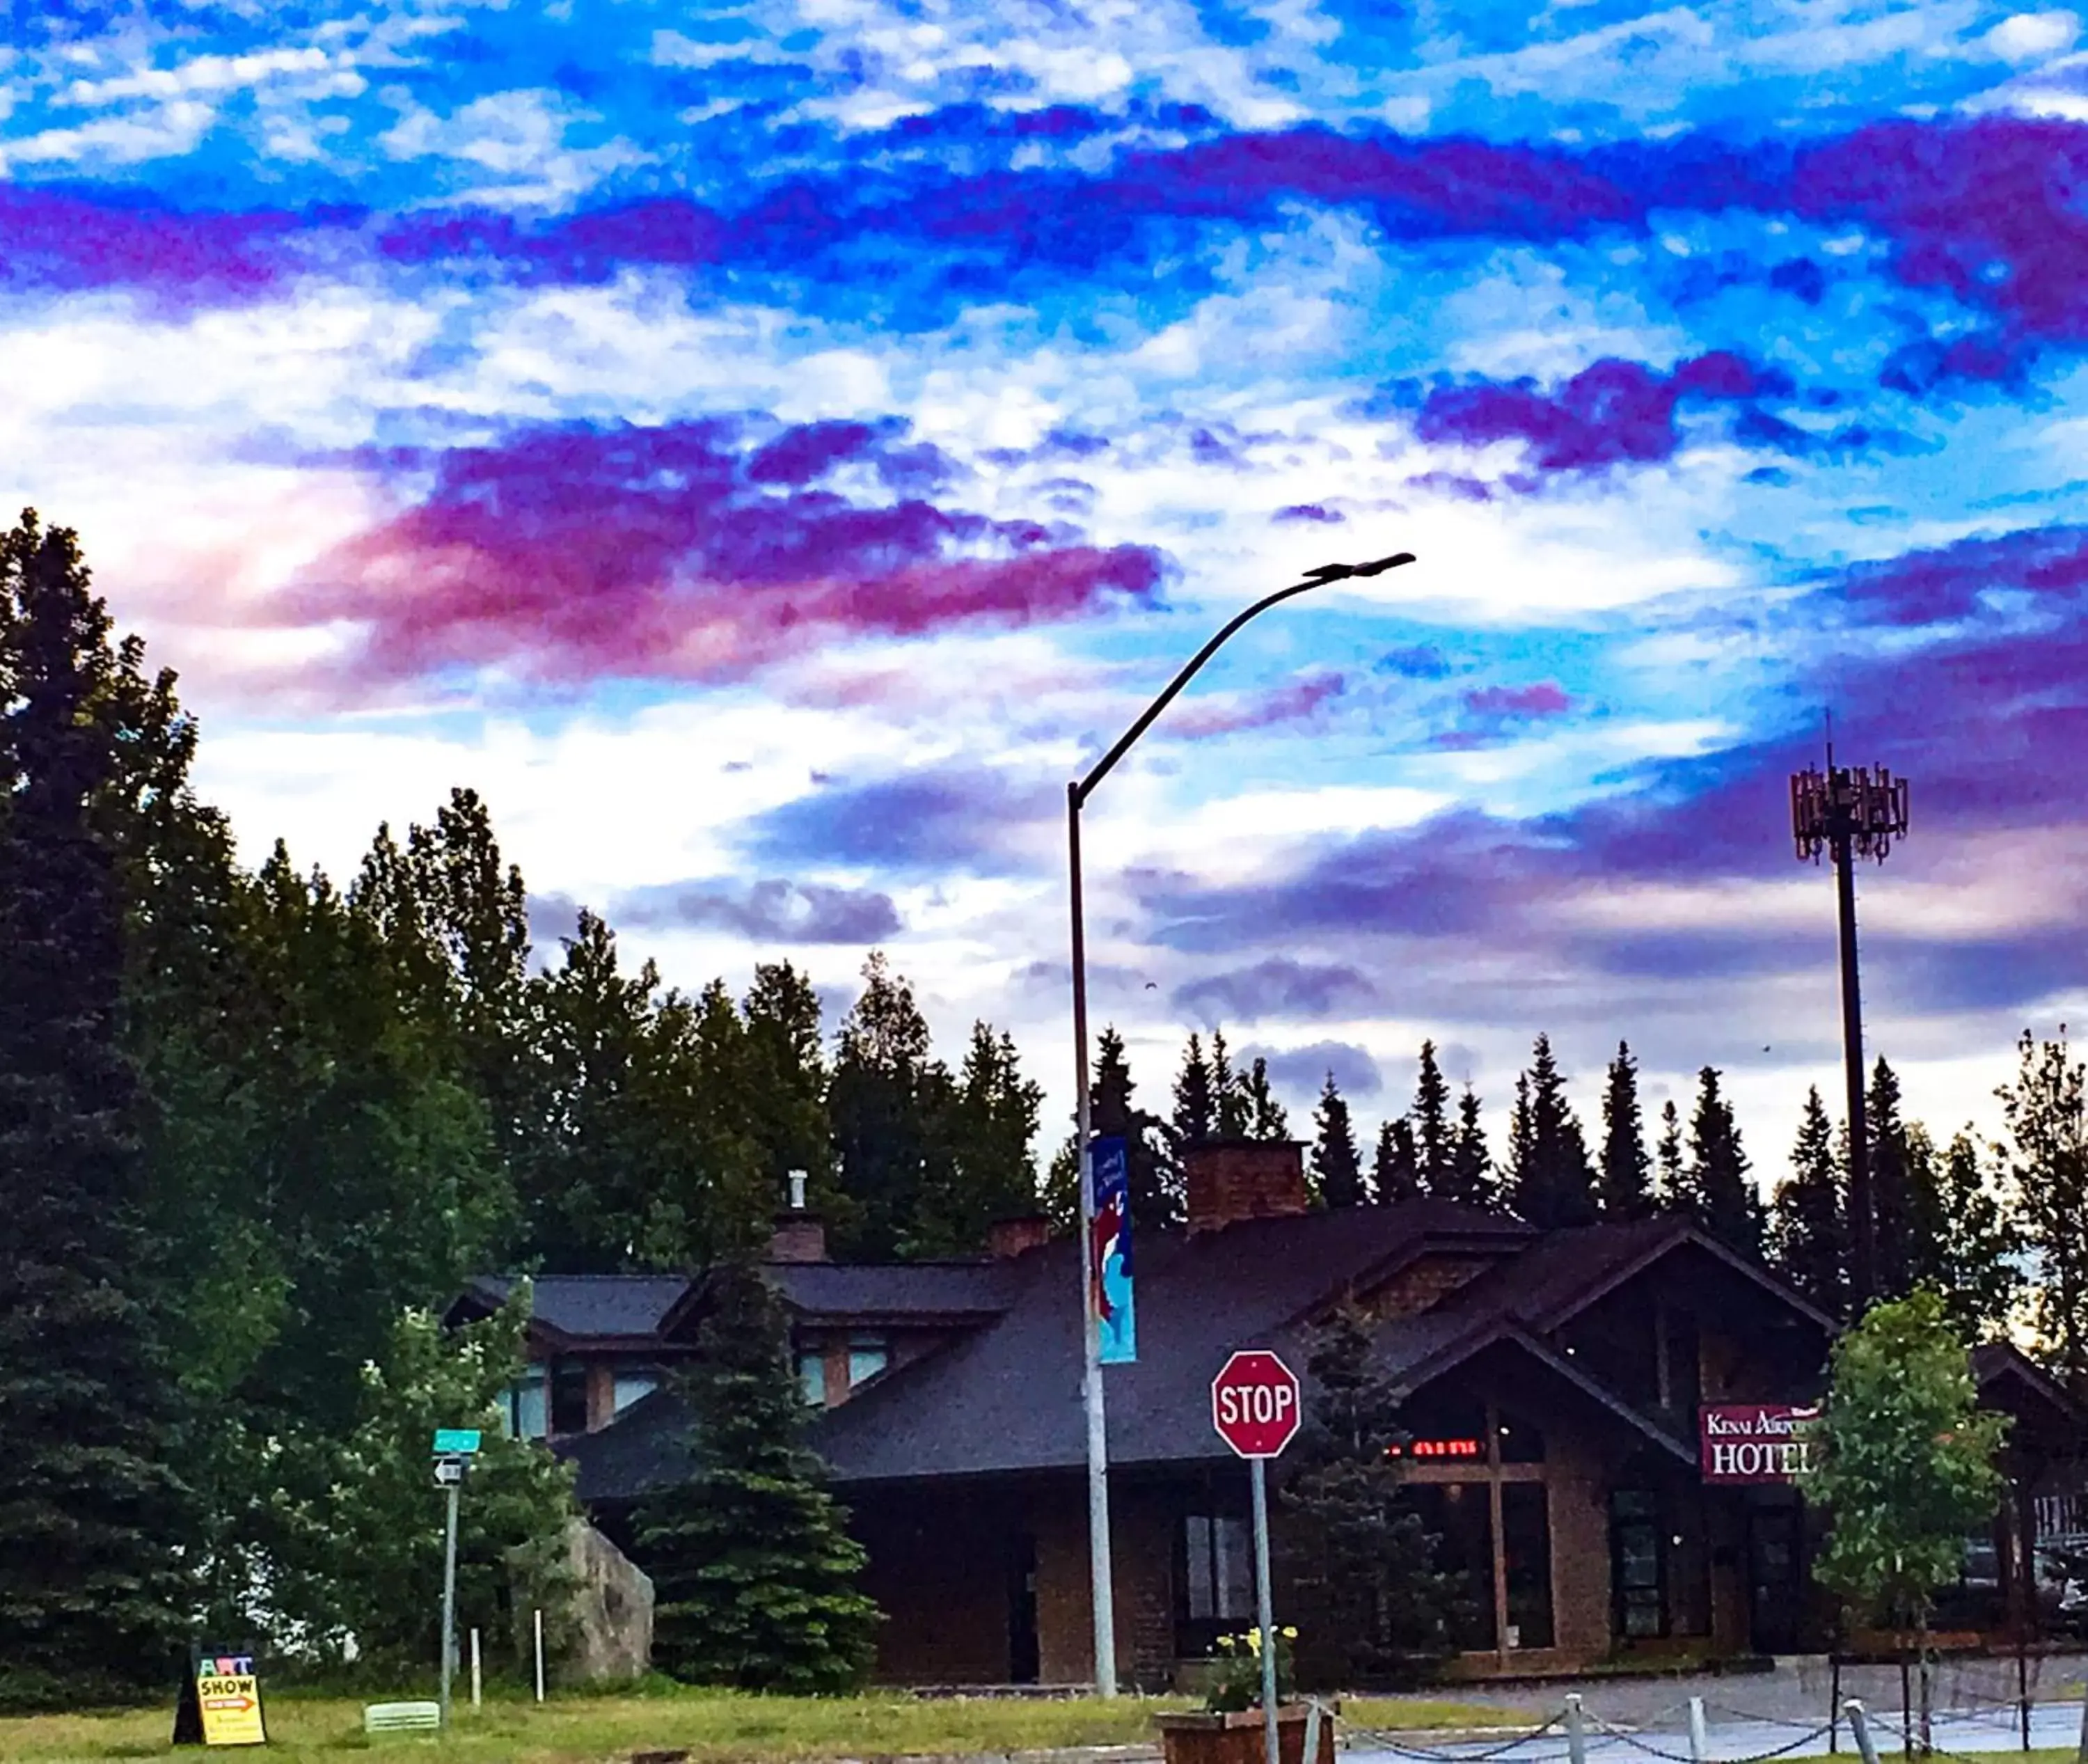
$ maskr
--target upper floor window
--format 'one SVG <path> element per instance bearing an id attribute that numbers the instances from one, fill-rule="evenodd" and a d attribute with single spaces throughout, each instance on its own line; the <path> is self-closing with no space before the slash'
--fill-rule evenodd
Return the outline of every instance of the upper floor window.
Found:
<path id="1" fill-rule="evenodd" d="M 815 1347 L 801 1351 L 797 1356 L 796 1364 L 801 1393 L 808 1406 L 824 1406 L 827 1400 L 826 1363 L 824 1351 Z"/>
<path id="2" fill-rule="evenodd" d="M 657 1369 L 648 1367 L 618 1369 L 614 1372 L 613 1390 L 613 1412 L 619 1415 L 659 1387 L 660 1377 Z"/>
<path id="3" fill-rule="evenodd" d="M 889 1363 L 888 1345 L 882 1336 L 858 1334 L 849 1338 L 848 1366 L 849 1385 L 851 1389 L 882 1372 Z"/>
<path id="4" fill-rule="evenodd" d="M 554 1363 L 550 1375 L 549 1429 L 552 1435 L 576 1434 L 587 1431 L 589 1424 L 588 1368 L 584 1362 L 562 1359 Z"/>
<path id="5" fill-rule="evenodd" d="M 508 1389 L 504 1403 L 504 1416 L 510 1436 L 520 1439 L 540 1440 L 546 1436 L 548 1420 L 546 1381 L 544 1368 L 540 1365 L 530 1365 Z"/>

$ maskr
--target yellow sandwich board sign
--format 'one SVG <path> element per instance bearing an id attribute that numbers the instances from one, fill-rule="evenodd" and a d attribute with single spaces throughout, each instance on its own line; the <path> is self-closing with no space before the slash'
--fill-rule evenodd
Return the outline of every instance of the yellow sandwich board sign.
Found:
<path id="1" fill-rule="evenodd" d="M 267 1741 L 260 1690 L 252 1655 L 202 1651 L 195 1655 L 192 1675 L 184 1688 L 183 1705 L 177 1717 L 175 1744 L 199 1743 L 209 1746 L 263 1745 Z"/>

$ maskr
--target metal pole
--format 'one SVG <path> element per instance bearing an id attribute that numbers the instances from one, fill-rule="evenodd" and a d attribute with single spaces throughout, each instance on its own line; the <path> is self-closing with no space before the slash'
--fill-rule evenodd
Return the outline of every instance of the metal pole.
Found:
<path id="1" fill-rule="evenodd" d="M 2077 1764 L 2088 1764 L 2088 1691 L 2084 1691 L 2082 1722 L 2077 1744 Z"/>
<path id="2" fill-rule="evenodd" d="M 1692 1764 L 1705 1764 L 1709 1752 L 1705 1704 L 1701 1696 L 1692 1696 L 1688 1701 L 1688 1742 Z"/>
<path id="3" fill-rule="evenodd" d="M 1085 1417 L 1091 1593 L 1096 1690 L 1102 1698 L 1114 1698 L 1117 1691 L 1105 1394 L 1100 1359 L 1099 1323 L 1090 1273 L 1094 1207 L 1092 1180 L 1091 1116 L 1082 880 L 1080 841 L 1081 794 L 1078 784 L 1068 783 L 1068 803 L 1072 1005 L 1076 1091 L 1076 1171 L 1079 1189 L 1080 1249 L 1076 1261 L 1081 1290 L 1083 1342 L 1083 1394 Z"/>
<path id="4" fill-rule="evenodd" d="M 1301 1764 L 1320 1764 L 1321 1736 L 1323 1728 L 1323 1707 L 1316 1698 L 1308 1702 L 1301 1755 Z"/>
<path id="5" fill-rule="evenodd" d="M 1865 1707 L 1860 1700 L 1851 1698 L 1844 1705 L 1852 1734 L 1863 1764 L 1880 1764 L 1879 1757 L 1868 1725 Z"/>
<path id="6" fill-rule="evenodd" d="M 470 1668 L 473 1706 L 476 1710 L 482 1706 L 481 1648 L 480 1629 L 475 1626 L 470 1629 Z"/>
<path id="7" fill-rule="evenodd" d="M 1828 1726 L 1829 1752 L 1830 1756 L 1838 1754 L 1838 1725 L 1842 1706 L 1840 1693 L 1841 1677 L 1841 1662 L 1839 1654 L 1830 1652 L 1829 1659 L 1830 1682 L 1829 1720 Z"/>
<path id="8" fill-rule="evenodd" d="M 455 1610 L 460 1484 L 453 1481 L 446 1486 L 446 1531 L 442 1621 L 442 1651 L 440 1679 L 440 1711 L 444 1729 L 450 1725 L 453 1660 L 455 1653 Z"/>
<path id="9" fill-rule="evenodd" d="M 1837 878 L 1846 1100 L 1850 1154 L 1848 1202 L 1851 1227 L 1851 1315 L 1859 1319 L 1878 1291 L 1876 1222 L 1868 1154 L 1853 856 L 1849 829 L 1844 824 L 1831 836 L 1832 859 Z"/>
<path id="10" fill-rule="evenodd" d="M 1570 1764 L 1586 1764 L 1586 1745 L 1581 1696 L 1578 1693 L 1568 1693 L 1564 1698 L 1564 1712 L 1567 1731 Z"/>
<path id="11" fill-rule="evenodd" d="M 535 1701 L 541 1704 L 546 1700 L 546 1672 L 543 1614 L 541 1608 L 533 1610 L 534 1675 Z"/>
<path id="12" fill-rule="evenodd" d="M 1265 1764 L 1281 1764 L 1277 1713 L 1277 1639 L 1273 1625 L 1265 1460 L 1257 1457 L 1250 1460 L 1258 1619 L 1261 1638 L 1260 1658 L 1264 1717 Z"/>

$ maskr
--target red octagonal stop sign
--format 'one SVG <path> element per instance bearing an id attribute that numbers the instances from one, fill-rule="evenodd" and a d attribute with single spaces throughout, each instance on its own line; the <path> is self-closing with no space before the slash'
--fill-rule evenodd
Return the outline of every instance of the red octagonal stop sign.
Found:
<path id="1" fill-rule="evenodd" d="M 1245 1458 L 1268 1458 L 1279 1455 L 1294 1436 L 1301 1424 L 1299 1380 L 1275 1354 L 1263 1350 L 1234 1352 L 1212 1384 L 1212 1408 L 1214 1428 L 1234 1453 Z"/>

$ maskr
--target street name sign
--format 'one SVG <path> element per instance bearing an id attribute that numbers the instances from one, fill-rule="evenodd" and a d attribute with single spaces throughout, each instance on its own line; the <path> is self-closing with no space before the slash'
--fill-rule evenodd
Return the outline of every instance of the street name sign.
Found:
<path id="1" fill-rule="evenodd" d="M 433 1453 L 437 1457 L 466 1456 L 477 1454 L 480 1449 L 481 1434 L 479 1429 L 442 1428 L 435 1430 L 433 1439 Z"/>

